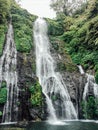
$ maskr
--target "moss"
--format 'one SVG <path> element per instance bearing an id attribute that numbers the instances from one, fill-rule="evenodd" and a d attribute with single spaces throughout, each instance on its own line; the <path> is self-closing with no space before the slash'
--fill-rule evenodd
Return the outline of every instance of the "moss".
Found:
<path id="1" fill-rule="evenodd" d="M 78 71 L 77 66 L 71 63 L 67 63 L 66 65 L 65 63 L 66 69 L 68 72 L 74 72 Z"/>
<path id="2" fill-rule="evenodd" d="M 61 72 L 67 71 L 69 72 L 73 72 L 76 71 L 74 72 L 78 71 L 77 66 L 71 63 L 65 62 L 66 63 L 61 62 L 57 64 L 57 68 L 56 69 Z"/>
<path id="3" fill-rule="evenodd" d="M 32 65 L 32 70 L 35 75 L 36 73 L 36 64 L 33 60 Z"/>
<path id="4" fill-rule="evenodd" d="M 66 67 L 64 63 L 61 62 L 57 64 L 57 68 L 56 69 L 60 71 L 65 71 L 66 69 Z"/>

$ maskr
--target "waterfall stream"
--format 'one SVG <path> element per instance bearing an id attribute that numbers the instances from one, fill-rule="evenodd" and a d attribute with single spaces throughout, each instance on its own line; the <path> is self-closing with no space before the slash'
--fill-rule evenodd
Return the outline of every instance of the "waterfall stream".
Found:
<path id="1" fill-rule="evenodd" d="M 85 73 L 81 65 L 78 65 L 79 70 L 81 74 L 85 74 Z"/>
<path id="2" fill-rule="evenodd" d="M 81 65 L 78 65 L 79 70 L 81 74 L 85 74 L 87 78 L 87 80 L 84 87 L 83 96 L 82 98 L 84 103 L 85 117 L 87 120 L 88 118 L 88 105 L 87 102 L 88 104 L 88 99 L 90 96 L 94 96 L 95 99 L 98 99 L 98 84 L 96 84 L 94 76 L 84 72 L 84 71 Z"/>
<path id="3" fill-rule="evenodd" d="M 36 74 L 39 79 L 39 81 L 42 87 L 43 94 L 45 95 L 47 106 L 47 110 L 49 115 L 48 120 L 57 121 L 55 120 L 62 119 L 75 119 L 77 118 L 77 114 L 72 102 L 71 101 L 67 88 L 64 82 L 60 73 L 59 72 L 55 72 L 55 68 L 56 62 L 53 58 L 50 51 L 50 44 L 47 33 L 47 24 L 45 20 L 41 18 L 39 18 L 35 21 L 34 26 L 34 39 L 36 55 Z"/>
<path id="4" fill-rule="evenodd" d="M 93 89 L 93 93 L 96 98 L 98 98 L 98 84 L 96 84 L 94 76 L 86 73 L 87 81 L 84 87 L 83 98 L 84 102 L 86 100 L 87 94 L 88 94 L 90 89 L 92 88 Z M 85 74 L 85 73 L 81 65 L 78 65 L 79 70 L 81 74 Z"/>
<path id="5" fill-rule="evenodd" d="M 2 83 L 2 81 L 5 81 L 7 86 L 7 99 L 6 103 L 4 107 L 3 114 L 2 122 L 8 122 L 17 121 L 18 112 L 18 108 L 17 103 L 18 105 L 18 89 L 17 82 L 18 78 L 17 73 L 17 53 L 13 37 L 13 28 L 10 22 L 7 34 L 6 41 L 2 56 L 1 55 L 0 62 L 0 83 Z"/>

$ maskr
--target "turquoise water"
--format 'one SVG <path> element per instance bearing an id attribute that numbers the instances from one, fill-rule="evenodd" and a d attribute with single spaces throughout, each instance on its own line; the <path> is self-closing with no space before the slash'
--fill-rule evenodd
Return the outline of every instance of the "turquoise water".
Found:
<path id="1" fill-rule="evenodd" d="M 72 121 L 74 122 L 67 122 L 65 123 L 64 121 L 65 125 L 51 125 L 46 122 L 37 122 L 29 123 L 26 127 L 22 128 L 14 127 L 16 126 L 11 125 L 3 126 L 5 125 L 1 126 L 0 125 L 0 130 L 98 130 L 98 123 L 92 122 L 86 122 L 74 121 L 76 122 Z"/>

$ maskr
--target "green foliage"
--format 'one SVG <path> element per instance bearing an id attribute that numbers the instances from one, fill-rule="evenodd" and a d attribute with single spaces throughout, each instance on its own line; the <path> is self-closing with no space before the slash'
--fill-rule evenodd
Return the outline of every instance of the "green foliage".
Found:
<path id="1" fill-rule="evenodd" d="M 62 37 L 57 36 L 59 37 L 50 37 L 51 45 L 52 43 L 52 48 L 59 54 L 61 54 L 58 56 L 61 56 L 61 60 L 57 63 L 56 70 L 57 71 L 62 71 L 62 72 L 66 70 L 66 71 L 71 72 L 77 71 L 77 68 L 75 64 L 73 63 L 72 62 L 72 61 L 68 53 L 68 50 L 66 51 L 64 42 L 62 41 Z"/>
<path id="2" fill-rule="evenodd" d="M 3 114 L 0 110 L 0 118 Z"/>
<path id="3" fill-rule="evenodd" d="M 2 81 L 1 88 L 6 88 L 6 82 L 4 81 Z"/>
<path id="4" fill-rule="evenodd" d="M 35 58 L 34 61 L 32 63 L 32 70 L 35 75 L 36 73 L 36 67 Z"/>
<path id="5" fill-rule="evenodd" d="M 77 13 L 77 14 L 81 14 L 83 10 L 84 11 L 86 7 L 86 5 L 88 3 L 85 3 L 81 1 L 81 4 L 80 1 L 77 1 L 75 0 L 70 3 L 69 4 L 68 0 L 52 0 L 50 5 L 52 9 L 53 8 L 56 12 L 57 14 L 58 12 L 58 14 L 62 12 L 66 15 L 71 15 Z"/>
<path id="6" fill-rule="evenodd" d="M 98 84 L 98 69 L 95 75 L 95 79 L 97 84 Z"/>
<path id="7" fill-rule="evenodd" d="M 87 8 L 87 3 L 83 3 L 81 6 L 81 8 L 77 9 L 73 14 L 73 16 L 82 15 L 84 12 L 85 14 L 86 6 Z"/>
<path id="8" fill-rule="evenodd" d="M 83 101 L 82 103 L 82 107 L 83 115 L 85 119 L 96 119 L 98 116 L 98 99 L 93 98 L 95 97 L 90 96 L 87 100 L 88 101 Z"/>
<path id="9" fill-rule="evenodd" d="M 82 5 L 82 8 L 81 8 L 75 12 L 73 16 L 64 16 L 64 12 L 59 12 L 57 15 L 56 24 L 60 24 L 62 26 L 64 33 L 62 34 L 59 33 L 58 39 L 63 40 L 64 42 L 63 48 L 57 44 L 52 40 L 52 44 L 55 50 L 59 53 L 63 55 L 67 52 L 70 54 L 72 59 L 75 64 L 81 64 L 85 70 L 92 70 L 96 72 L 95 77 L 97 83 L 97 76 L 98 66 L 97 68 L 98 62 L 98 15 L 97 17 L 98 11 L 98 0 L 89 0 L 88 3 Z M 58 1 L 59 2 L 58 5 L 57 5 L 57 0 L 55 3 L 55 0 L 52 4 L 52 7 L 56 9 L 59 5 L 61 9 L 62 7 L 61 8 L 60 3 L 62 6 L 62 2 Z M 57 35 L 54 31 L 54 25 L 52 21 L 53 26 L 52 25 L 52 29 L 50 28 L 49 28 L 51 33 L 49 33 L 53 36 L 57 37 Z M 59 67 L 62 71 L 65 63 L 63 61 L 63 65 L 59 63 Z M 55 42 L 55 37 L 54 40 Z"/>
<path id="10" fill-rule="evenodd" d="M 63 12 L 61 11 L 65 12 L 64 11 L 65 2 L 67 1 L 61 0 L 54 0 L 56 1 L 51 1 L 51 5 L 50 3 L 51 8 L 52 8 L 58 13 Z"/>
<path id="11" fill-rule="evenodd" d="M 61 37 L 65 42 L 66 40 L 66 43 L 69 43 L 71 39 L 72 39 L 75 32 L 76 31 L 68 31 L 64 33 Z"/>
<path id="12" fill-rule="evenodd" d="M 5 86 L 6 86 L 5 83 L 2 83 L 2 86 L 1 84 L 2 88 L 0 88 L 0 104 L 4 104 L 6 102 L 7 98 L 7 90 Z"/>
<path id="13" fill-rule="evenodd" d="M 0 57 L 2 55 L 5 38 L 5 35 L 7 31 L 7 21 L 9 20 L 10 14 L 11 1 L 9 0 L 0 0 Z"/>
<path id="14" fill-rule="evenodd" d="M 47 19 L 46 18 L 48 25 L 48 33 L 49 35 L 58 36 L 64 33 L 62 32 L 64 31 L 62 25 L 63 24 L 61 24 L 55 20 Z"/>
<path id="15" fill-rule="evenodd" d="M 83 65 L 85 69 L 94 69 L 95 65 L 97 65 L 98 63 L 98 50 L 97 52 L 98 48 L 97 41 L 98 34 L 97 29 L 98 31 L 98 16 L 97 16 L 92 19 L 88 21 L 86 21 L 85 19 L 83 20 L 81 22 L 79 17 L 78 20 L 73 24 L 75 25 L 71 24 L 69 30 L 64 33 L 61 37 L 65 42 L 65 47 L 67 48 L 64 48 L 68 51 L 72 58 L 73 62 L 77 64 L 81 64 Z"/>
<path id="16" fill-rule="evenodd" d="M 57 64 L 57 70 L 61 71 L 65 71 L 66 69 L 66 65 L 63 63 L 61 62 Z"/>
<path id="17" fill-rule="evenodd" d="M 51 101 L 56 101 L 58 99 L 57 95 L 52 95 L 51 99 L 53 100 Z"/>
<path id="18" fill-rule="evenodd" d="M 4 43 L 5 38 L 5 34 L 7 30 L 7 25 L 5 24 L 0 24 L 0 57 L 2 55 Z"/>
<path id="19" fill-rule="evenodd" d="M 9 15 L 10 7 L 10 0 L 0 0 L 0 23 L 4 23 L 6 21 L 6 17 Z"/>
<path id="20" fill-rule="evenodd" d="M 36 85 L 35 83 L 33 87 L 32 85 L 29 89 L 29 90 L 31 94 L 31 98 L 30 99 L 32 106 L 35 106 L 33 107 L 37 106 L 41 106 L 42 104 L 42 90 L 40 85 L 37 81 Z"/>
<path id="21" fill-rule="evenodd" d="M 16 47 L 18 51 L 23 52 L 29 53 L 33 46 L 33 36 L 32 38 L 33 32 L 33 30 L 32 21 L 33 23 L 36 18 L 37 17 L 30 14 L 25 10 L 24 10 L 19 7 L 15 5 L 13 5 L 11 9 L 12 17 L 12 22 L 14 27 L 15 39 Z"/>
<path id="22" fill-rule="evenodd" d="M 17 105 L 18 106 L 20 106 L 20 102 L 18 100 Z"/>
<path id="23" fill-rule="evenodd" d="M 98 13 L 98 0 L 89 0 L 88 2 L 88 6 L 87 10 L 86 10 L 88 14 L 88 18 L 90 18 L 95 17 Z"/>

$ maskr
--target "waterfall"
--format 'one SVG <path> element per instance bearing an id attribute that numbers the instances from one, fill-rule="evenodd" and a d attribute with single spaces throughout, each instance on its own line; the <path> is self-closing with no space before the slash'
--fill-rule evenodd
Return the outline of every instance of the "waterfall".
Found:
<path id="1" fill-rule="evenodd" d="M 0 83 L 1 85 L 2 81 L 6 81 L 7 89 L 7 100 L 5 105 L 4 106 L 2 121 L 3 122 L 8 122 L 17 121 L 18 111 L 18 105 L 17 107 L 18 101 L 18 89 L 17 82 L 18 78 L 17 73 L 17 52 L 16 50 L 14 41 L 13 36 L 13 29 L 11 24 L 10 22 L 7 34 L 6 41 L 2 56 L 1 55 L 0 62 Z"/>
<path id="2" fill-rule="evenodd" d="M 94 76 L 89 74 L 86 74 L 87 78 L 87 81 L 84 88 L 83 96 L 83 100 L 86 100 L 87 94 L 88 94 L 90 89 L 93 89 L 93 93 L 96 99 L 97 97 L 98 99 L 98 85 L 96 84 Z"/>
<path id="3" fill-rule="evenodd" d="M 50 47 L 49 45 L 50 43 L 47 34 L 47 25 L 46 21 L 41 18 L 39 18 L 35 21 L 34 26 L 34 39 L 36 55 L 36 74 L 39 79 L 40 85 L 41 83 L 43 94 L 45 95 L 47 106 L 47 110 L 49 115 L 48 120 L 52 120 L 55 121 L 59 118 L 60 119 L 75 119 L 77 118 L 77 114 L 74 107 L 72 102 L 71 101 L 67 88 L 64 82 L 60 73 L 59 72 L 55 72 L 55 68 L 56 62 L 53 58 L 50 51 Z M 54 96 L 56 98 L 54 102 L 53 100 Z"/>
<path id="4" fill-rule="evenodd" d="M 85 73 L 81 65 L 78 65 L 79 70 L 81 74 L 84 74 Z"/>
<path id="5" fill-rule="evenodd" d="M 81 74 L 85 74 L 87 78 L 87 82 L 85 84 L 83 93 L 83 97 L 82 98 L 84 102 L 85 118 L 87 119 L 88 117 L 88 113 L 87 111 L 88 107 L 87 109 L 88 105 L 87 107 L 88 97 L 91 95 L 89 94 L 93 95 L 97 100 L 98 96 L 98 84 L 96 84 L 94 76 L 84 72 L 84 71 L 81 65 L 78 65 L 79 70 Z"/>
<path id="6" fill-rule="evenodd" d="M 98 84 L 96 84 L 94 76 L 86 73 L 87 81 L 84 87 L 83 98 L 84 102 L 86 100 L 87 94 L 88 94 L 90 89 L 92 88 L 93 89 L 93 93 L 96 98 L 98 98 Z M 78 65 L 79 70 L 81 74 L 85 74 L 85 73 L 81 65 Z"/>
<path id="7" fill-rule="evenodd" d="M 86 74 L 87 78 L 87 81 L 84 87 L 83 97 L 84 105 L 84 109 L 86 110 L 85 113 L 86 120 L 88 116 L 86 115 L 88 115 L 87 112 L 87 97 L 90 95 L 87 95 L 91 92 L 89 91 L 93 92 L 94 97 L 97 98 L 98 98 L 98 85 L 96 84 L 94 76 L 89 74 Z"/>

